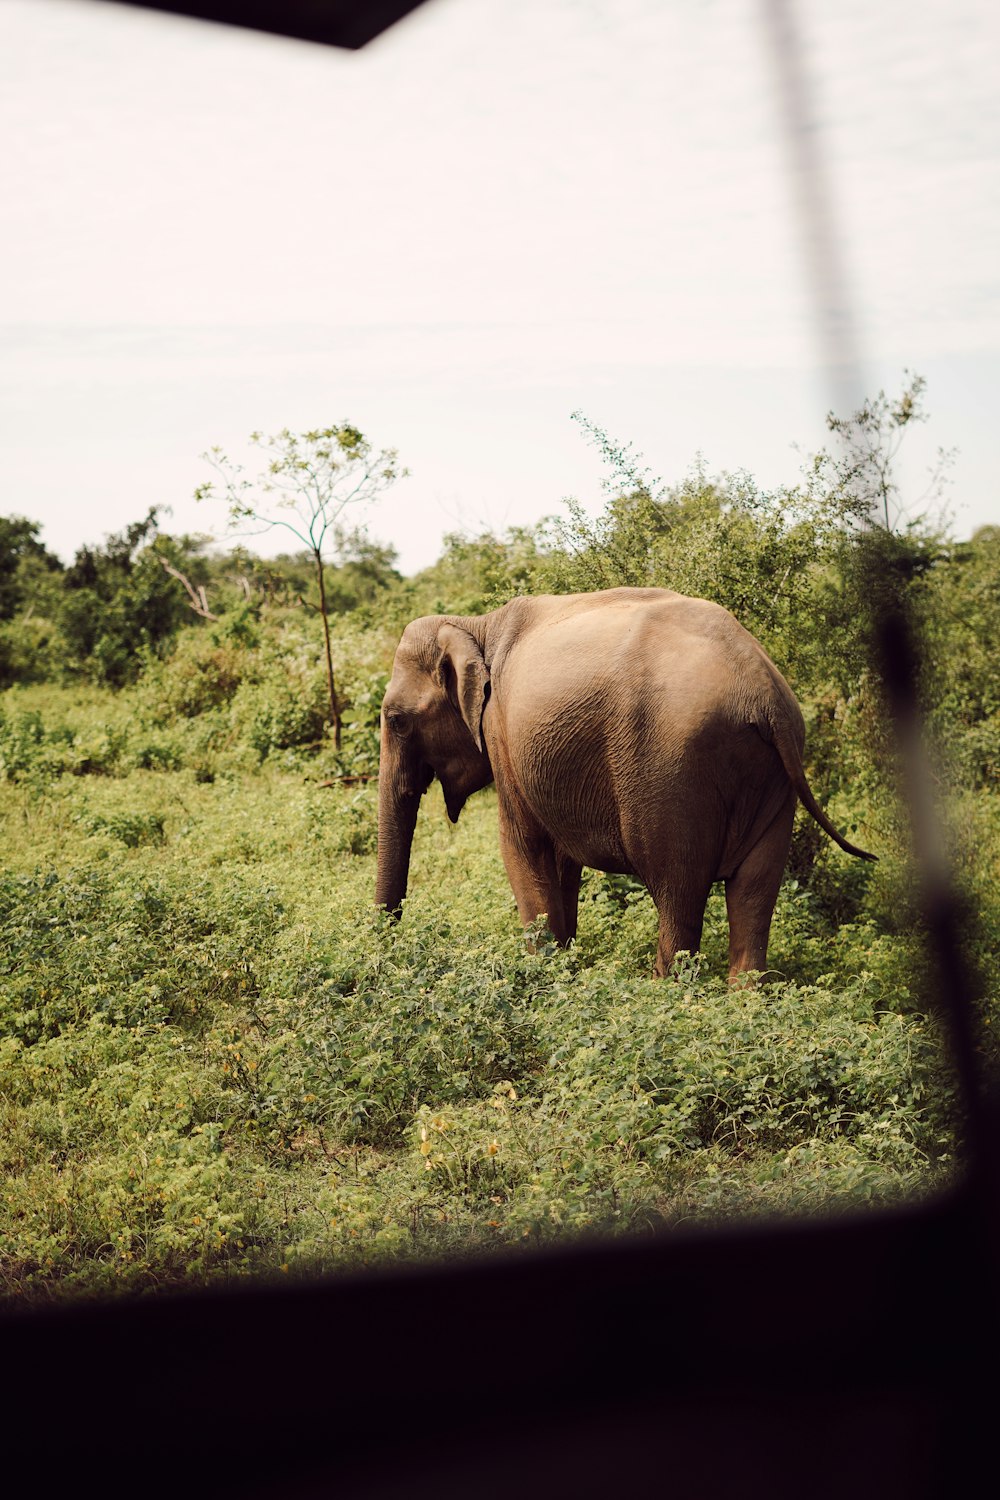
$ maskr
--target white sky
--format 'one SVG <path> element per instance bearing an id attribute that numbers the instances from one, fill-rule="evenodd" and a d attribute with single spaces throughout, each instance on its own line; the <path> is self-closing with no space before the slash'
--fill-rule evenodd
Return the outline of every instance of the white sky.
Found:
<path id="1" fill-rule="evenodd" d="M 412 473 L 369 515 L 373 534 L 398 546 L 405 571 L 433 561 L 445 530 L 535 521 L 568 494 L 599 503 L 599 464 L 568 415 L 578 407 L 620 439 L 634 442 L 664 479 L 680 479 L 700 451 L 710 470 L 747 468 L 766 486 L 795 478 L 794 444 L 817 446 L 834 392 L 813 316 L 762 5 L 740 0 L 433 0 L 360 54 L 329 50 L 88 0 L 5 0 L 0 7 L 0 509 L 43 521 L 45 541 L 63 555 L 161 504 L 173 507 L 170 529 L 223 530 L 223 514 L 190 498 L 209 471 L 198 456 L 214 443 L 241 457 L 248 433 L 353 421 L 379 446 L 395 446 Z M 938 446 L 959 447 L 951 490 L 958 533 L 1000 518 L 995 402 L 1000 366 L 1000 13 L 982 0 L 798 0 L 818 143 L 829 169 L 869 391 L 899 388 L 904 365 L 927 376 L 930 423 L 911 437 L 905 480 L 915 494 Z"/>

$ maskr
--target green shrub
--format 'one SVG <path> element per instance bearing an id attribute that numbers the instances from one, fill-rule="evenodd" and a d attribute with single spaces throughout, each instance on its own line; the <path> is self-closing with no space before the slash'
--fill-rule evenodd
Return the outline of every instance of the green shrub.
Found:
<path id="1" fill-rule="evenodd" d="M 35 710 L 13 716 L 4 715 L 0 722 L 0 772 L 6 780 L 19 780 L 27 773 L 47 764 L 46 753 L 49 743 L 40 711 Z"/>
<path id="2" fill-rule="evenodd" d="M 389 673 L 383 669 L 348 677 L 342 689 L 346 705 L 342 714 L 342 743 L 338 763 L 347 774 L 377 776 L 379 757 L 381 704 L 388 684 Z"/>
<path id="3" fill-rule="evenodd" d="M 237 691 L 232 704 L 232 721 L 236 731 L 262 760 L 276 750 L 323 742 L 328 709 L 325 680 L 320 670 L 300 661 L 274 663 L 255 682 L 244 682 Z"/>
<path id="4" fill-rule="evenodd" d="M 130 736 L 128 747 L 128 759 L 133 767 L 141 770 L 172 771 L 180 769 L 185 759 L 182 739 L 165 733 L 145 732 L 139 731 Z"/>
<path id="5" fill-rule="evenodd" d="M 106 723 L 75 729 L 64 723 L 48 727 L 40 710 L 34 709 L 0 717 L 0 777 L 14 782 L 36 777 L 47 779 L 66 773 L 74 775 L 115 775 L 123 769 L 128 736 L 127 730 L 122 725 Z"/>
<path id="6" fill-rule="evenodd" d="M 163 814 L 151 813 L 120 812 L 109 816 L 95 815 L 85 819 L 86 826 L 91 833 L 105 833 L 124 844 L 127 848 L 136 848 L 143 844 L 162 844 L 165 838 L 164 819 Z"/>
<path id="7" fill-rule="evenodd" d="M 173 651 L 164 660 L 148 655 L 137 696 L 143 716 L 151 723 L 159 726 L 172 724 L 179 718 L 192 718 L 229 702 L 245 676 L 252 672 L 252 658 L 246 647 L 222 641 L 201 628 L 190 628 L 180 633 Z"/>
<path id="8" fill-rule="evenodd" d="M 330 836 L 330 846 L 334 852 L 358 856 L 372 854 L 376 851 L 378 834 L 376 793 L 373 787 L 366 786 L 339 800 L 332 818 L 326 821 L 332 825 Z"/>
<path id="9" fill-rule="evenodd" d="M 35 683 L 62 680 L 66 656 L 66 644 L 58 625 L 51 620 L 35 615 L 21 615 L 0 623 L 0 687 L 6 687 L 14 683 Z"/>

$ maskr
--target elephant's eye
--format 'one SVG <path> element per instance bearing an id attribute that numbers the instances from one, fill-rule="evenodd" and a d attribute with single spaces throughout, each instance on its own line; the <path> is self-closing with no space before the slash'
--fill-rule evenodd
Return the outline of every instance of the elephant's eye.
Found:
<path id="1" fill-rule="evenodd" d="M 408 733 L 410 726 L 409 716 L 398 710 L 390 710 L 385 715 L 388 726 L 391 732 L 399 737 L 403 737 Z"/>

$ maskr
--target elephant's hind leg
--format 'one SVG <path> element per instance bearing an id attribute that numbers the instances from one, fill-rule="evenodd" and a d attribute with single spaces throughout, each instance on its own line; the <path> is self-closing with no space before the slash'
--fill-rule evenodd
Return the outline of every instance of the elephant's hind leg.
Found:
<path id="1" fill-rule="evenodd" d="M 729 982 L 736 983 L 742 974 L 752 971 L 763 972 L 766 968 L 770 925 L 788 854 L 796 803 L 795 792 L 790 790 L 789 797 L 762 837 L 725 883 L 730 936 L 729 951 Z"/>
<path id="2" fill-rule="evenodd" d="M 710 892 L 707 884 L 699 894 L 688 892 L 683 900 L 672 899 L 661 906 L 658 902 L 659 916 L 659 927 L 657 953 L 654 972 L 656 976 L 662 977 L 667 973 L 677 954 L 686 951 L 694 955 L 700 948 L 705 906 Z"/>
<path id="3" fill-rule="evenodd" d="M 699 951 L 705 910 L 712 882 L 711 870 L 689 848 L 682 859 L 675 857 L 654 881 L 645 881 L 656 903 L 659 919 L 658 945 L 654 973 L 661 978 L 667 973 L 677 954 L 684 951 L 694 954 Z"/>

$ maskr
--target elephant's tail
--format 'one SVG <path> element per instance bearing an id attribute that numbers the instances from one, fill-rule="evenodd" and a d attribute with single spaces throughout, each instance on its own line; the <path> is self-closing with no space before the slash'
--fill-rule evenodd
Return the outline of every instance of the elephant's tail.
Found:
<path id="1" fill-rule="evenodd" d="M 775 721 L 769 717 L 768 728 L 770 729 L 772 742 L 777 750 L 789 779 L 803 805 L 820 827 L 844 850 L 853 856 L 869 861 L 877 861 L 878 856 L 853 845 L 843 837 L 831 822 L 815 798 L 805 777 L 800 748 L 789 724 Z"/>

